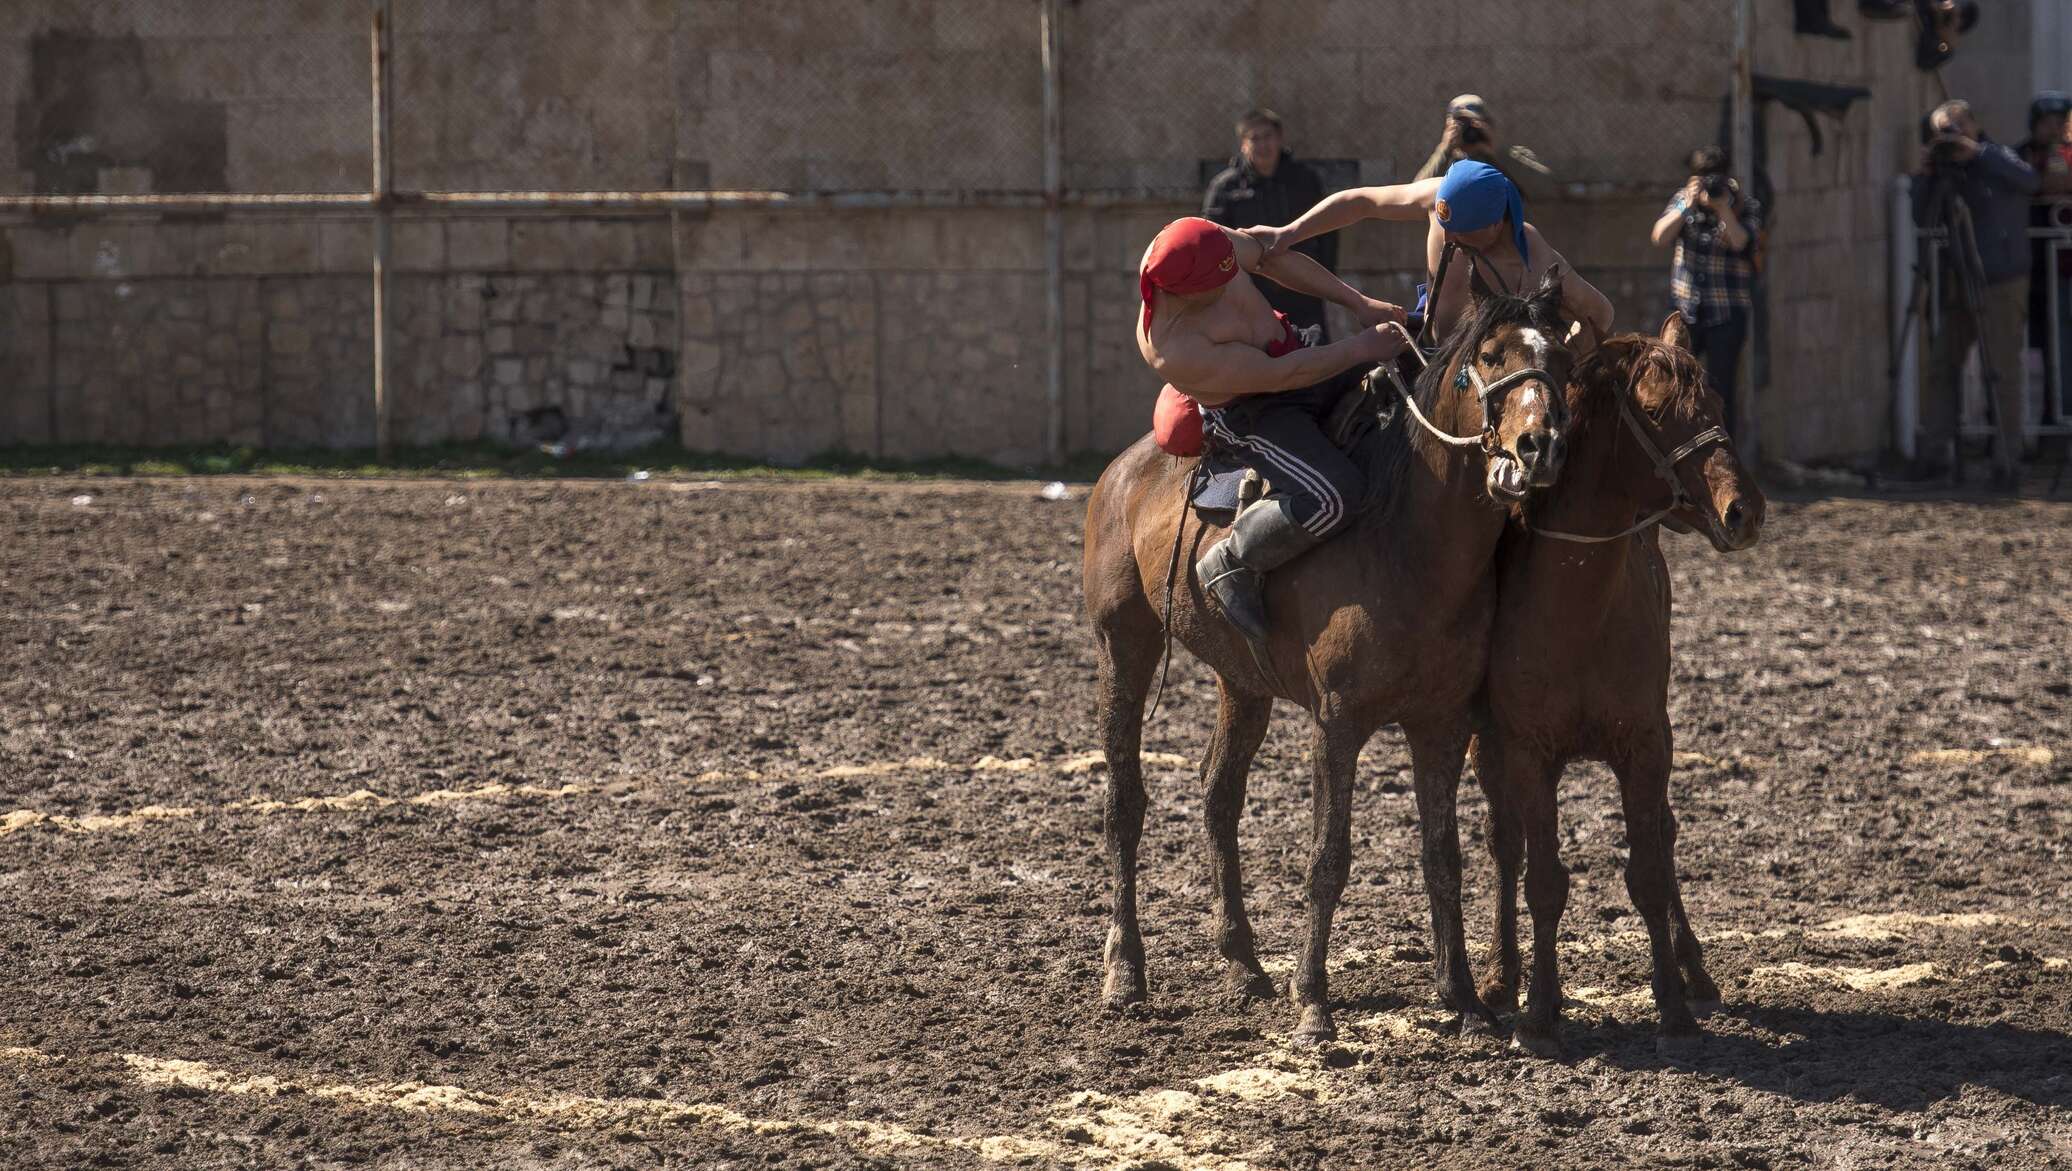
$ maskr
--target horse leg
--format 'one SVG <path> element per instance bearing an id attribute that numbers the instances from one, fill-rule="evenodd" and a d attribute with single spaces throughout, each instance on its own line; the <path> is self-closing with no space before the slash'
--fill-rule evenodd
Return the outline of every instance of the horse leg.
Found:
<path id="1" fill-rule="evenodd" d="M 1272 1000 L 1278 992 L 1257 959 L 1253 932 L 1244 907 L 1238 829 L 1246 793 L 1249 769 L 1269 724 L 1272 698 L 1236 691 L 1226 679 L 1219 682 L 1220 701 L 1217 726 L 1203 764 L 1204 806 L 1213 900 L 1213 936 L 1218 953 L 1226 961 L 1226 985 L 1239 998 Z"/>
<path id="2" fill-rule="evenodd" d="M 1672 883 L 1670 913 L 1675 948 L 1684 978 L 1684 990 L 1689 1007 L 1695 1016 L 1703 1017 L 1719 1011 L 1722 999 L 1718 986 L 1704 967 L 1701 946 L 1691 926 L 1681 897 L 1680 880 L 1676 878 L 1674 867 L 1674 843 L 1678 826 L 1672 809 L 1666 817 L 1670 871 Z"/>
<path id="3" fill-rule="evenodd" d="M 1328 1005 L 1327 964 L 1331 923 L 1349 875 L 1351 791 L 1359 750 L 1367 735 L 1343 723 L 1317 724 L 1312 745 L 1312 787 L 1313 849 L 1307 885 L 1309 931 L 1293 984 L 1293 996 L 1302 1013 L 1294 1037 L 1298 1043 L 1317 1043 L 1334 1039 L 1336 1034 Z"/>
<path id="4" fill-rule="evenodd" d="M 1438 726 L 1404 726 L 1412 760 L 1421 836 L 1421 868 L 1430 906 L 1436 987 L 1441 1001 L 1460 1015 L 1463 1031 L 1496 1027 L 1496 1018 L 1478 997 L 1467 959 L 1461 904 L 1461 863 L 1456 812 L 1458 785 L 1468 737 L 1465 727 L 1445 723 Z"/>
<path id="5" fill-rule="evenodd" d="M 1108 779 L 1104 806 L 1104 843 L 1113 889 L 1111 924 L 1104 951 L 1104 1002 L 1116 1010 L 1148 999 L 1143 945 L 1137 915 L 1136 877 L 1146 798 L 1140 761 L 1142 712 L 1159 660 L 1162 632 L 1148 601 L 1138 595 L 1095 618 L 1098 654 L 1097 711 L 1101 727 Z"/>
<path id="6" fill-rule="evenodd" d="M 1518 882 L 1524 854 L 1523 828 L 1503 783 L 1502 734 L 1485 730 L 1471 744 L 1476 774 L 1488 805 L 1489 847 L 1495 869 L 1497 902 L 1490 956 L 1478 991 L 1484 1004 L 1496 1013 L 1516 1013 L 1521 975 L 1521 960 L 1517 942 Z"/>
<path id="7" fill-rule="evenodd" d="M 1561 1057 L 1560 1030 L 1562 1003 L 1558 967 L 1558 930 L 1569 892 L 1569 875 L 1560 858 L 1556 793 L 1561 763 L 1539 758 L 1515 742 L 1506 746 L 1505 777 L 1523 833 L 1526 859 L 1525 896 L 1533 922 L 1533 962 L 1527 1009 L 1518 1019 L 1513 1044 L 1537 1056 Z"/>
<path id="8" fill-rule="evenodd" d="M 1649 936 L 1652 991 L 1660 1021 L 1660 1035 L 1664 1040 L 1696 1036 L 1700 1031 L 1687 1003 L 1670 926 L 1670 907 L 1675 895 L 1671 818 L 1666 796 L 1670 761 L 1666 739 L 1611 763 L 1619 781 L 1629 845 L 1626 879 L 1629 894 Z"/>

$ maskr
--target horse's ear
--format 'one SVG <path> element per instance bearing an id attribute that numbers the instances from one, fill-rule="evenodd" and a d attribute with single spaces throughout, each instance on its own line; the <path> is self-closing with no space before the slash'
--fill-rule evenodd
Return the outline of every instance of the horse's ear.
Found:
<path id="1" fill-rule="evenodd" d="M 1557 263 L 1550 266 L 1542 276 L 1540 283 L 1532 296 L 1537 308 L 1550 311 L 1559 306 L 1562 297 L 1563 273 L 1561 264 Z"/>
<path id="2" fill-rule="evenodd" d="M 1494 297 L 1495 293 L 1483 278 L 1479 264 L 1470 264 L 1470 291 L 1472 299 L 1476 302 L 1482 302 Z"/>
<path id="3" fill-rule="evenodd" d="M 1660 340 L 1666 344 L 1681 350 L 1690 351 L 1692 347 L 1692 338 L 1688 323 L 1680 311 L 1673 311 L 1664 322 L 1659 334 Z"/>

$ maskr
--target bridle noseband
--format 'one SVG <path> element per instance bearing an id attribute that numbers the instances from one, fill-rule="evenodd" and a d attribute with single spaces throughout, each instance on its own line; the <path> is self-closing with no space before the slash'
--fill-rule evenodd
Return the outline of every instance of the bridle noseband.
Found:
<path id="1" fill-rule="evenodd" d="M 1554 391 L 1554 380 L 1547 370 L 1537 367 L 1524 367 L 1505 374 L 1493 382 L 1485 382 L 1475 368 L 1471 355 L 1463 354 L 1462 371 L 1475 388 L 1482 408 L 1484 425 L 1480 438 L 1483 453 L 1492 457 L 1503 455 L 1497 437 L 1501 396 L 1512 387 L 1531 381 L 1537 381 L 1547 390 L 1550 404 L 1550 424 L 1557 427 L 1564 422 L 1565 404 L 1559 394 Z"/>
<path id="2" fill-rule="evenodd" d="M 1477 436 L 1456 436 L 1440 429 L 1422 413 L 1411 390 L 1404 385 L 1392 360 L 1380 366 L 1417 423 L 1440 442 L 1456 447 L 1478 446 L 1487 457 L 1503 456 L 1497 436 L 1502 396 L 1513 387 L 1529 381 L 1538 381 L 1548 389 L 1553 414 L 1558 416 L 1566 409 L 1562 397 L 1553 391 L 1554 381 L 1547 369 L 1528 367 L 1509 372 L 1492 382 L 1485 382 L 1474 367 L 1472 347 L 1465 347 L 1461 356 L 1462 377 L 1470 381 L 1475 388 L 1483 416 L 1483 429 Z M 1400 324 L 1389 323 L 1406 339 L 1408 352 L 1425 368 L 1429 364 L 1416 342 Z"/>
<path id="3" fill-rule="evenodd" d="M 1687 458 L 1712 444 L 1731 444 L 1731 438 L 1722 426 L 1715 425 L 1702 431 L 1665 455 L 1641 417 L 1642 413 L 1637 406 L 1639 381 L 1647 369 L 1644 357 L 1636 363 L 1636 370 L 1625 391 L 1617 399 L 1621 418 L 1653 465 L 1654 474 L 1664 480 L 1670 491 L 1670 502 L 1621 532 L 1607 536 L 1587 536 L 1528 526 L 1537 535 L 1575 543 L 1596 544 L 1619 540 L 1652 526 L 1681 509 L 1692 508 L 1702 514 L 1708 531 L 1721 545 L 1732 545 L 1713 509 L 1698 509 L 1685 490 L 1676 469 Z"/>

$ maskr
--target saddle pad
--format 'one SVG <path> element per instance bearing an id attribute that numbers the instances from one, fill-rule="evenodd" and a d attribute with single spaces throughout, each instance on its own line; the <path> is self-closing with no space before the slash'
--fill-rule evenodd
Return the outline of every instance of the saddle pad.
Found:
<path id="1" fill-rule="evenodd" d="M 1238 508 L 1240 487 L 1247 467 L 1220 449 L 1213 449 L 1203 457 L 1201 472 L 1197 476 L 1197 488 L 1191 499 L 1192 506 L 1209 523 L 1224 525 L 1233 519 Z"/>

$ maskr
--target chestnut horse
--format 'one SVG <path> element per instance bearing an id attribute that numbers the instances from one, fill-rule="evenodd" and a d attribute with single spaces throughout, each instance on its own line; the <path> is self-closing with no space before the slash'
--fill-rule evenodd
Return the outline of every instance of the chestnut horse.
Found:
<path id="1" fill-rule="evenodd" d="M 1563 454 L 1559 425 L 1572 359 L 1559 343 L 1560 274 L 1552 271 L 1529 298 L 1498 296 L 1478 287 L 1473 307 L 1418 384 L 1415 403 L 1450 443 L 1404 418 L 1384 429 L 1383 500 L 1327 543 L 1268 576 L 1266 592 L 1274 630 L 1262 665 L 1242 636 L 1209 606 L 1193 573 L 1169 592 L 1166 578 L 1184 534 L 1186 567 L 1220 534 L 1190 520 L 1187 490 L 1194 462 L 1164 456 L 1146 436 L 1108 466 L 1089 500 L 1083 583 L 1099 656 L 1098 711 L 1108 772 L 1104 839 L 1115 895 L 1105 953 L 1104 999 L 1116 1008 L 1146 999 L 1147 983 L 1136 901 L 1137 860 L 1146 799 L 1139 760 L 1144 703 L 1160 661 L 1168 606 L 1171 635 L 1219 675 L 1219 718 L 1202 766 L 1213 898 L 1213 935 L 1235 993 L 1271 998 L 1275 987 L 1260 965 L 1242 897 L 1237 831 L 1248 771 L 1278 696 L 1300 706 L 1313 717 L 1313 844 L 1307 884 L 1309 932 L 1292 987 L 1301 1012 L 1297 1038 L 1317 1041 L 1335 1034 L 1327 1004 L 1326 961 L 1331 921 L 1349 873 L 1351 787 L 1359 750 L 1380 726 L 1400 722 L 1418 752 L 1416 772 L 1428 874 L 1434 849 L 1451 848 L 1452 889 L 1429 888 L 1435 930 L 1444 942 L 1436 959 L 1442 996 L 1458 1010 L 1495 1024 L 1476 998 L 1462 938 L 1454 800 L 1470 728 L 1468 705 L 1481 684 L 1495 599 L 1494 556 L 1512 502 L 1553 479 Z"/>
<path id="2" fill-rule="evenodd" d="M 1658 340 L 1640 335 L 1613 337 L 1577 369 L 1570 391 L 1574 435 L 1562 484 L 1532 503 L 1530 531 L 1513 527 L 1499 550 L 1499 598 L 1487 682 L 1487 721 L 1474 742 L 1475 772 L 1489 802 L 1489 843 L 1496 865 L 1499 895 L 1494 944 L 1480 992 L 1485 1002 L 1505 1012 L 1516 1006 L 1520 975 L 1515 887 L 1522 853 L 1535 942 L 1529 1004 L 1513 1035 L 1519 1048 L 1557 1056 L 1560 1003 L 1556 940 L 1569 882 L 1558 852 L 1556 786 L 1569 760 L 1604 760 L 1618 778 L 1630 851 L 1625 882 L 1650 938 L 1653 994 L 1665 1038 L 1697 1034 L 1691 1001 L 1715 1007 L 1719 991 L 1706 973 L 1678 891 L 1673 858 L 1675 820 L 1667 802 L 1672 742 L 1666 702 L 1670 659 L 1670 585 L 1653 522 L 1664 518 L 1704 532 L 1721 553 L 1745 549 L 1757 541 L 1766 503 L 1720 426 L 1721 404 L 1691 353 L 1682 316 L 1671 315 Z"/>

